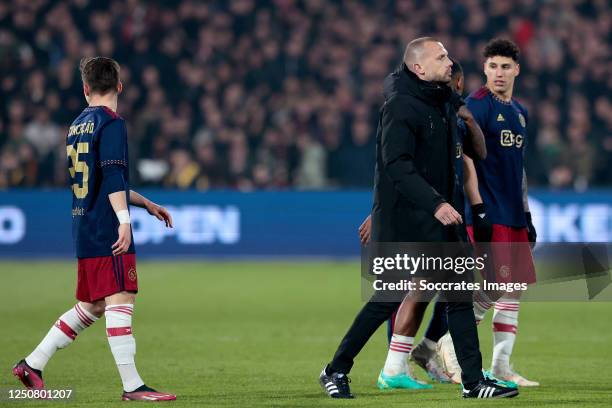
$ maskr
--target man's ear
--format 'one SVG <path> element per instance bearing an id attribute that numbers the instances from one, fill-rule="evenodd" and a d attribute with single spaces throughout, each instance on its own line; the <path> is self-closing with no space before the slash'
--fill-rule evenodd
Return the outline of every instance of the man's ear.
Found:
<path id="1" fill-rule="evenodd" d="M 83 92 L 86 97 L 88 97 L 90 96 L 91 90 L 88 84 L 84 83 L 83 86 Z"/>
<path id="2" fill-rule="evenodd" d="M 517 63 L 516 66 L 516 75 L 517 77 L 520 73 L 520 64 Z"/>
<path id="3" fill-rule="evenodd" d="M 119 81 L 117 87 L 117 94 L 121 94 L 122 90 L 123 90 L 123 85 L 121 81 Z"/>
<path id="4" fill-rule="evenodd" d="M 418 75 L 422 75 L 424 74 L 424 70 L 422 66 L 420 64 L 416 63 L 413 65 L 414 72 L 418 74 Z"/>
<path id="5" fill-rule="evenodd" d="M 457 83 L 457 87 L 459 91 L 460 89 L 460 93 L 462 93 L 464 89 L 464 76 L 460 74 Z"/>

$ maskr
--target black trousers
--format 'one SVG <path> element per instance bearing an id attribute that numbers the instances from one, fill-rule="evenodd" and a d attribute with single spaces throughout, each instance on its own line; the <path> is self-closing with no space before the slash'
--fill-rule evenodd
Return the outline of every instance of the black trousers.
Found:
<path id="1" fill-rule="evenodd" d="M 464 385 L 477 382 L 482 378 L 482 358 L 479 347 L 479 342 L 472 302 L 448 302 L 447 307 L 447 313 L 449 330 L 453 341 L 457 358 L 462 370 L 462 381 Z M 330 371 L 348 374 L 353 366 L 355 358 L 378 328 L 399 308 L 401 302 L 379 302 L 370 300 L 363 307 L 342 340 L 330 364 Z"/>

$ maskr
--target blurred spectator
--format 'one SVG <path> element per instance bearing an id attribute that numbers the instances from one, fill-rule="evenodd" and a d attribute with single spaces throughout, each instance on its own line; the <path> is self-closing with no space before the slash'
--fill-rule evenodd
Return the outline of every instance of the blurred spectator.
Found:
<path id="1" fill-rule="evenodd" d="M 0 186 L 62 186 L 66 181 L 64 130 L 85 105 L 77 66 L 81 56 L 103 55 L 115 58 L 121 64 L 124 89 L 118 112 L 128 120 L 134 184 L 180 188 L 282 189 L 287 188 L 316 189 L 340 187 L 368 188 L 372 183 L 376 130 L 383 78 L 399 64 L 406 41 L 427 34 L 439 38 L 464 67 L 468 93 L 481 86 L 483 80 L 481 52 L 484 42 L 497 35 L 511 36 L 522 48 L 521 73 L 515 94 L 530 110 L 527 169 L 531 184 L 576 189 L 612 184 L 612 120 L 610 43 L 612 14 L 608 0 L 550 2 L 541 0 L 495 0 L 419 1 L 287 0 L 169 1 L 17 0 L 0 4 Z"/>
<path id="2" fill-rule="evenodd" d="M 307 133 L 303 133 L 297 137 L 297 145 L 300 152 L 300 161 L 296 173 L 295 186 L 302 189 L 320 189 L 326 187 L 326 152 L 322 145 L 315 140 Z"/>
<path id="3" fill-rule="evenodd" d="M 196 188 L 200 182 L 200 169 L 198 164 L 192 158 L 189 152 L 185 149 L 181 148 L 177 148 L 171 152 L 169 160 L 171 169 L 165 178 L 163 183 L 164 187 L 183 189 Z"/>

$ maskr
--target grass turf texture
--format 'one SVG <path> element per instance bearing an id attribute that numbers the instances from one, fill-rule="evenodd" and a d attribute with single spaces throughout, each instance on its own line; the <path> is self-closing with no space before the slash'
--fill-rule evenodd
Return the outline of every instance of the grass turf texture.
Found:
<path id="1" fill-rule="evenodd" d="M 148 385 L 176 393 L 179 397 L 172 407 L 208 406 L 213 407 L 433 407 L 466 406 L 540 407 L 585 406 L 608 407 L 612 405 L 612 377 L 610 373 L 612 332 L 610 303 L 525 303 L 521 309 L 520 332 L 513 359 L 517 369 L 543 384 L 540 388 L 522 390 L 518 399 L 481 402 L 460 400 L 458 385 L 436 385 L 433 390 L 414 392 L 397 390 L 382 392 L 375 388 L 375 381 L 386 355 L 384 329 L 378 332 L 360 355 L 352 373 L 352 389 L 358 398 L 350 401 L 335 401 L 325 396 L 317 383 L 319 372 L 332 353 L 360 307 L 359 268 L 355 262 L 288 263 L 238 262 L 199 263 L 139 262 L 140 293 L 136 303 L 134 329 L 137 345 L 137 362 L 140 373 Z M 1 262 L 0 269 L 2 284 L 0 291 L 0 388 L 6 397 L 6 388 L 19 388 L 19 384 L 10 372 L 12 365 L 31 351 L 59 315 L 72 306 L 75 283 L 75 264 L 71 262 Z M 98 407 L 126 406 L 120 400 L 121 384 L 108 346 L 102 319 L 65 350 L 60 350 L 46 367 L 45 378 L 49 389 L 73 388 L 76 397 L 70 402 L 52 402 L 61 406 Z M 479 328 L 485 365 L 491 360 L 490 314 Z M 46 401 L 10 402 L 0 399 L 0 406 L 52 406 Z M 423 372 L 417 369 L 418 376 L 423 379 Z"/>

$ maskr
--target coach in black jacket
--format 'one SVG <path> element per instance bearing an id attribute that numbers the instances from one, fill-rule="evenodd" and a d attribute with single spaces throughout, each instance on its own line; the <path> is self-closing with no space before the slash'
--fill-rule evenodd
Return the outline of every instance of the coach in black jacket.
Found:
<path id="1" fill-rule="evenodd" d="M 372 219 L 372 241 L 377 242 L 410 242 L 455 241 L 454 228 L 449 225 L 461 223 L 461 216 L 448 203 L 452 202 L 454 184 L 455 141 L 457 132 L 455 107 L 451 102 L 458 103 L 459 99 L 444 82 L 424 82 L 403 63 L 401 68 L 387 77 L 384 86 L 385 102 L 381 110 L 377 134 L 376 165 Z M 441 79 L 445 78 L 452 64 L 441 64 Z"/>
<path id="2" fill-rule="evenodd" d="M 462 223 L 461 215 L 451 206 L 455 184 L 454 157 L 457 128 L 456 111 L 462 103 L 446 84 L 450 81 L 452 64 L 443 45 L 430 37 L 413 40 L 406 48 L 401 68 L 387 77 L 384 84 L 385 103 L 381 109 L 377 134 L 377 157 L 372 218 L 372 242 L 437 242 L 458 241 L 457 226 Z M 354 359 L 378 327 L 397 310 L 399 302 L 371 301 L 365 304 L 339 346 L 333 358 L 320 375 L 320 383 L 332 398 L 352 398 L 346 376 L 353 364 Z M 482 364 L 475 321 L 471 303 L 448 303 L 449 329 L 454 340 L 456 352 L 463 371 L 463 386 L 475 386 L 482 378 L 481 368 Z"/>

